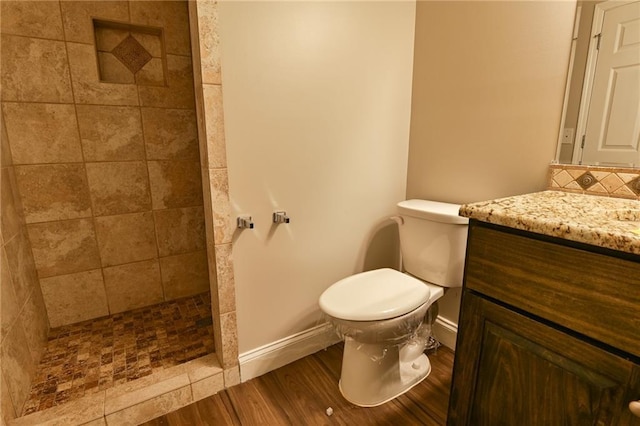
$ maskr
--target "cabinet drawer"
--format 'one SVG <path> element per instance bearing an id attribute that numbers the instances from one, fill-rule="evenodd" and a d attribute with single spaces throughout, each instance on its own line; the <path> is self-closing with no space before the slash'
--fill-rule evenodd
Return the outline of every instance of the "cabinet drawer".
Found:
<path id="1" fill-rule="evenodd" d="M 471 221 L 465 273 L 465 287 L 496 299 L 634 355 L 640 357 L 640 257 L 638 262 L 562 245 L 563 240 L 557 239 L 558 244 L 487 227 L 480 223 Z"/>

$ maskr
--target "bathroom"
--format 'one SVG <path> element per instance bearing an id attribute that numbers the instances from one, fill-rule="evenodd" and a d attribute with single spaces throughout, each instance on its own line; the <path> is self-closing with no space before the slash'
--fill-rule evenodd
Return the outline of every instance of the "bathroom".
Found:
<path id="1" fill-rule="evenodd" d="M 465 203 L 546 189 L 549 165 L 556 155 L 576 2 L 551 2 L 195 2 L 3 2 L 1 11 L 3 132 L 2 159 L 2 410 L 4 423 L 21 414 L 50 328 L 209 292 L 214 349 L 206 377 L 189 376 L 175 388 L 210 394 L 256 377 L 331 344 L 334 340 L 317 306 L 318 295 L 331 283 L 359 271 L 398 264 L 393 216 L 397 201 L 413 198 Z M 105 30 L 138 33 L 163 45 L 158 54 L 149 54 L 168 87 L 99 74 L 98 33 Z M 36 269 L 42 263 L 28 228 L 72 221 L 84 225 L 69 247 L 85 254 L 93 250 L 93 261 L 52 273 Z M 116 118 L 118 125 L 142 128 L 127 132 L 128 142 L 142 148 L 132 157 L 88 158 L 91 138 L 83 134 L 82 122 L 93 124 L 98 106 L 130 110 L 141 117 L 138 121 Z M 41 189 L 47 207 L 25 206 L 45 178 L 30 186 L 14 176 L 46 164 L 79 170 L 59 203 Z M 109 254 L 123 256 L 126 251 L 114 243 L 138 236 L 142 239 L 127 246 L 144 253 L 135 258 L 105 263 L 105 251 L 84 246 L 81 232 L 99 233 L 100 221 L 123 214 L 105 234 L 116 238 Z M 155 274 L 154 288 L 120 286 L 109 299 L 108 268 L 145 263 L 146 275 Z M 440 303 L 439 339 L 450 348 L 455 344 L 460 292 L 453 290 Z M 44 139 L 44 159 L 20 158 L 19 154 L 34 155 L 35 149 L 19 150 L 19 140 L 29 133 L 18 124 L 31 119 Z M 115 166 L 104 173 L 115 180 L 100 185 L 105 192 L 132 195 L 119 203 L 82 187 L 107 163 Z M 85 280 L 47 298 L 47 281 L 89 271 L 96 281 L 92 290 Z M 154 157 L 148 134 L 164 124 L 156 139 L 169 134 L 172 146 L 160 143 Z M 237 230 L 236 217 L 250 216 L 255 228 Z M 124 217 L 136 217 L 147 226 L 127 230 Z M 273 224 L 272 213 L 285 210 L 291 222 Z M 174 258 L 175 273 L 162 275 Z M 101 154 L 133 152 L 130 147 Z M 147 114 L 153 109 L 174 115 Z M 167 232 L 162 234 L 163 213 Z"/>

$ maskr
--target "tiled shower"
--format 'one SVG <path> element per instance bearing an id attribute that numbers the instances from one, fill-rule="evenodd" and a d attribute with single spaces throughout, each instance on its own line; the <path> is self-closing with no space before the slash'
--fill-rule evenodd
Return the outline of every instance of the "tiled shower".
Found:
<path id="1" fill-rule="evenodd" d="M 195 358 L 214 350 L 214 328 L 219 351 L 224 345 L 224 333 L 211 323 L 212 299 L 215 318 L 234 309 L 220 311 L 217 290 L 219 270 L 230 280 L 227 259 L 214 253 L 228 251 L 226 246 L 216 244 L 212 232 L 215 226 L 211 204 L 206 196 L 218 188 L 209 184 L 209 160 L 201 161 L 200 153 L 204 130 L 198 131 L 188 5 L 186 1 L 36 1 L 2 2 L 2 357 L 2 410 L 18 415 L 52 406 L 86 390 L 104 388 L 112 384 L 141 377 L 165 366 Z M 100 340 L 96 336 L 106 337 L 99 353 L 80 342 Z M 116 343 L 126 330 L 133 333 L 135 346 Z M 196 87 L 202 89 L 201 69 L 196 69 Z M 201 123 L 211 114 L 201 103 Z M 175 335 L 187 338 L 178 347 Z M 87 370 L 91 364 L 104 374 Z M 224 367 L 235 365 L 228 357 Z M 60 341 L 71 350 L 61 350 Z"/>

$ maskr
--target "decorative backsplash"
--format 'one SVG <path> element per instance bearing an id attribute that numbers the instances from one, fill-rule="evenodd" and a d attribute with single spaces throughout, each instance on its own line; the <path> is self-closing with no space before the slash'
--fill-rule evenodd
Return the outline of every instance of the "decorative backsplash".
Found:
<path id="1" fill-rule="evenodd" d="M 553 164 L 549 169 L 548 189 L 585 194 L 614 197 L 640 200 L 640 169 L 575 165 Z"/>

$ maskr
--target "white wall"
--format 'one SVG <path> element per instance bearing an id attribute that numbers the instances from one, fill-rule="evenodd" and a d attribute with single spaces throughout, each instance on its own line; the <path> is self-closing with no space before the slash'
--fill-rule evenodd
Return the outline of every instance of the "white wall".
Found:
<path id="1" fill-rule="evenodd" d="M 237 301 L 239 350 L 242 354 L 311 328 L 322 321 L 317 301 L 321 293 L 336 280 L 362 270 L 364 262 L 371 268 L 371 252 L 382 265 L 394 257 L 393 244 L 368 250 L 367 246 L 373 232 L 395 209 L 395 204 L 405 198 L 414 36 L 415 2 L 220 2 L 219 8 L 225 123 L 231 200 L 236 213 L 253 215 L 256 228 L 236 233 L 233 252 Z M 271 213 L 277 209 L 285 209 L 291 218 L 291 224 L 271 226 Z"/>
<path id="2" fill-rule="evenodd" d="M 414 76 L 407 192 L 407 198 L 423 198 L 456 203 L 466 203 L 544 190 L 549 165 L 555 154 L 570 48 L 575 0 L 562 1 L 419 1 L 417 8 Z M 460 301 L 460 290 L 449 291 L 440 302 L 440 315 L 457 325 Z"/>

